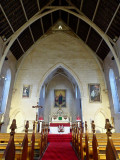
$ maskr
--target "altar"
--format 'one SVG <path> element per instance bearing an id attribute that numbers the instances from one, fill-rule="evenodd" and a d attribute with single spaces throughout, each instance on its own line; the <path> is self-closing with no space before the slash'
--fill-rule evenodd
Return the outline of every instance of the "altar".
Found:
<path id="1" fill-rule="evenodd" d="M 54 113 L 50 118 L 49 124 L 50 128 L 49 126 L 50 132 L 48 133 L 53 134 L 66 134 L 70 133 L 70 118 L 66 115 L 68 114 L 64 114 L 61 108 L 56 112 L 58 113 Z"/>
<path id="2" fill-rule="evenodd" d="M 48 133 L 53 134 L 66 134 L 70 133 L 70 123 L 50 123 L 50 132 Z"/>

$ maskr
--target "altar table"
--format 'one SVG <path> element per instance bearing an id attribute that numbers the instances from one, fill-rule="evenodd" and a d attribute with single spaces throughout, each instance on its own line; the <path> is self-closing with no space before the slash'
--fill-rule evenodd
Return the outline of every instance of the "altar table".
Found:
<path id="1" fill-rule="evenodd" d="M 66 134 L 70 133 L 70 123 L 50 123 L 50 132 L 48 133 L 53 134 Z M 59 127 L 61 127 L 62 125 L 64 132 L 59 132 Z"/>

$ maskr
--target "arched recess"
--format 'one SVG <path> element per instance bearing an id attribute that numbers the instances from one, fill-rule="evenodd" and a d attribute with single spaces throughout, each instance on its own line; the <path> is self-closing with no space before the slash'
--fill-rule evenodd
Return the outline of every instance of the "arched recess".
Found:
<path id="1" fill-rule="evenodd" d="M 39 19 L 46 15 L 56 11 L 59 10 L 61 10 L 69 13 L 77 17 L 85 22 L 91 26 L 103 39 L 106 43 L 110 49 L 116 61 L 117 66 L 119 74 L 120 76 L 120 63 L 115 51 L 111 44 L 107 35 L 95 24 L 81 12 L 81 14 L 79 14 L 67 9 L 66 8 L 61 6 L 62 7 L 57 7 L 54 9 L 52 9 L 41 14 L 39 11 L 36 15 L 35 15 L 20 28 L 13 34 L 8 45 L 7 46 L 2 57 L 0 61 L 0 72 L 1 74 L 2 65 L 3 67 L 4 60 L 10 48 L 14 42 L 18 37 L 26 28 Z"/>
<path id="2" fill-rule="evenodd" d="M 9 93 L 11 81 L 11 73 L 10 69 L 8 69 L 4 78 L 4 84 L 2 94 L 2 101 L 0 109 L 0 111 L 3 115 L 5 113 L 8 100 Z"/>
<path id="3" fill-rule="evenodd" d="M 12 122 L 13 119 L 16 119 L 17 129 L 16 131 L 19 132 L 23 132 L 24 126 L 24 121 L 26 120 L 25 117 L 26 117 L 24 113 L 25 112 L 20 111 L 22 110 L 18 108 L 16 109 L 14 109 L 10 115 L 10 119 L 9 124 L 7 128 L 7 133 L 11 132 L 10 131 L 10 126 Z"/>
<path id="4" fill-rule="evenodd" d="M 106 132 L 105 129 L 105 120 L 106 118 L 104 114 L 100 111 L 101 112 L 98 112 L 95 116 L 95 121 L 96 129 L 96 133 L 105 133 Z"/>
<path id="5" fill-rule="evenodd" d="M 119 100 L 117 87 L 116 82 L 115 76 L 112 68 L 111 70 L 110 68 L 109 73 L 109 78 L 111 91 L 113 104 L 115 113 L 119 113 L 120 111 L 120 101 Z"/>
<path id="6" fill-rule="evenodd" d="M 39 84 L 37 92 L 37 97 L 39 97 L 39 94 L 41 90 L 44 83 L 44 82 L 51 73 L 58 68 L 61 67 L 66 70 L 70 73 L 72 77 L 74 77 L 75 80 L 78 85 L 81 95 L 82 98 L 84 95 L 84 93 L 82 85 L 79 78 L 78 77 L 72 69 L 63 63 L 58 63 L 56 64 L 49 69 L 43 76 L 41 80 L 40 79 Z"/>
<path id="7" fill-rule="evenodd" d="M 84 93 L 83 92 L 82 86 L 80 81 L 76 74 L 72 71 L 72 69 L 67 66 L 66 65 L 62 63 L 59 63 L 55 65 L 48 70 L 42 78 L 39 83 L 38 89 L 39 88 L 37 92 L 37 98 L 40 94 L 39 101 L 39 105 L 45 106 L 44 105 L 44 99 L 42 94 L 46 95 L 45 94 L 45 84 L 48 79 L 51 81 L 51 79 L 54 79 L 51 77 L 54 77 L 54 72 L 55 74 L 57 69 L 60 69 L 64 70 L 68 78 L 69 79 L 75 84 L 77 84 L 72 88 L 74 88 L 74 92 L 76 92 L 76 86 L 77 88 L 77 98 L 76 98 L 77 100 L 76 101 L 78 105 L 77 106 L 79 110 L 80 108 L 80 115 L 77 115 L 81 117 L 81 119 L 83 119 L 82 110 L 82 98 Z M 43 112 L 43 110 L 42 108 L 40 111 L 41 112 Z M 42 116 L 43 113 L 41 114 L 38 115 L 41 116 Z M 69 77 L 68 75 L 69 73 Z M 79 100 L 79 104 L 78 102 Z"/>

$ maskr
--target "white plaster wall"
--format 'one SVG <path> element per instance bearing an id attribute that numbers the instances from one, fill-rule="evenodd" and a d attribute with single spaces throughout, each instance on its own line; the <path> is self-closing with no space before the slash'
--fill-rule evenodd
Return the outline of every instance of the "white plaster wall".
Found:
<path id="1" fill-rule="evenodd" d="M 16 90 L 15 94 L 12 96 L 11 111 L 10 115 L 12 119 L 16 113 L 19 109 L 23 116 L 23 121 L 27 119 L 35 119 L 35 110 L 31 107 L 36 104 L 39 100 L 40 87 L 41 87 L 45 77 L 49 73 L 53 70 L 56 65 L 60 64 L 67 68 L 70 72 L 74 74 L 77 79 L 78 85 L 80 89 L 81 94 L 82 104 L 83 118 L 88 121 L 88 125 L 90 123 L 90 119 L 94 119 L 96 112 L 103 110 L 105 113 L 107 118 L 110 118 L 110 112 L 109 107 L 108 94 L 104 92 L 105 87 L 104 82 L 103 75 L 95 59 L 94 54 L 80 39 L 71 36 L 62 32 L 57 32 L 50 35 L 46 36 L 39 40 L 37 42 L 26 54 L 18 69 L 17 75 L 14 87 Z M 89 103 L 89 99 L 88 84 L 91 83 L 100 83 L 101 89 L 101 95 L 102 99 L 101 103 Z M 30 98 L 22 98 L 23 84 L 27 84 L 31 85 L 31 93 Z"/>
<path id="2" fill-rule="evenodd" d="M 115 113 L 113 104 L 111 91 L 109 79 L 109 70 L 112 69 L 113 69 L 116 80 L 116 83 L 118 92 L 119 102 L 120 100 L 120 78 L 118 72 L 118 71 L 115 60 L 110 59 L 113 57 L 113 56 L 111 52 L 109 52 L 109 53 L 105 59 L 104 62 L 104 71 L 107 84 L 108 92 L 109 97 L 110 105 L 111 114 L 114 119 L 114 123 L 113 125 L 115 126 L 115 130 L 116 132 L 120 132 L 120 113 L 115 114 L 117 113 Z M 120 37 L 116 43 L 115 48 L 118 54 L 118 57 L 120 57 Z"/>

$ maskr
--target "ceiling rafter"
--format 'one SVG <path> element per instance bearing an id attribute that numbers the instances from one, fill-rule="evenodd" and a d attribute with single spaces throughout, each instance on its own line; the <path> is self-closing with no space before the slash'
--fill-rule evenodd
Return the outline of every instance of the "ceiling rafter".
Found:
<path id="1" fill-rule="evenodd" d="M 118 11 L 120 7 L 120 3 L 119 3 L 117 8 L 112 18 L 111 19 L 110 23 L 109 23 L 107 28 L 105 32 L 105 34 L 106 34 L 110 27 Z M 103 39 L 102 39 L 99 44 L 95 52 L 97 53 L 103 41 Z M 110 36 L 109 39 L 110 41 Z"/>
<path id="2" fill-rule="evenodd" d="M 94 20 L 96 15 L 100 2 L 100 0 L 98 0 L 96 6 L 92 19 L 92 23 Z M 89 35 L 91 30 L 91 26 L 90 25 L 88 32 L 85 42 L 86 43 L 87 43 Z"/>
<path id="3" fill-rule="evenodd" d="M 45 6 L 45 7 L 41 9 L 41 12 L 54 2 L 54 0 L 50 0 Z M 44 28 L 42 19 L 41 17 L 40 21 L 42 29 L 43 35 L 44 33 Z M 40 5 L 39 0 L 37 0 L 38 9 L 40 12 Z"/>
<path id="4" fill-rule="evenodd" d="M 67 24 L 68 25 L 69 25 L 69 21 L 70 15 L 68 12 Z"/>
<path id="5" fill-rule="evenodd" d="M 53 27 L 53 13 L 49 14 L 51 15 L 51 23 Z M 51 4 L 50 5 L 51 7 Z"/>
<path id="6" fill-rule="evenodd" d="M 41 17 L 40 21 L 42 29 L 43 35 L 44 33 L 44 28 L 42 19 Z M 40 10 L 40 5 L 39 0 L 37 0 L 38 8 L 39 12 Z"/>
<path id="7" fill-rule="evenodd" d="M 70 16 L 68 12 L 67 23 L 68 26 L 69 24 L 69 18 Z M 67 0 L 65 1 L 70 5 Z"/>
<path id="8" fill-rule="evenodd" d="M 70 0 L 66 0 L 69 5 L 74 7 L 74 11 L 75 10 L 80 14 L 85 16 L 84 13 L 80 12 L 82 11 L 76 7 Z M 85 0 L 83 0 L 83 1 L 84 1 Z"/>
<path id="9" fill-rule="evenodd" d="M 38 9 L 40 10 L 40 5 L 39 0 L 37 0 Z"/>
<path id="10" fill-rule="evenodd" d="M 78 19 L 76 30 L 76 35 L 78 33 L 79 23 L 80 23 L 80 19 Z M 84 0 L 81 0 L 80 9 L 80 11 L 82 11 L 83 3 Z"/>
<path id="11" fill-rule="evenodd" d="M 60 9 L 59 14 L 60 20 L 61 18 L 61 11 Z M 59 0 L 59 6 L 61 6 L 61 0 Z"/>
<path id="12" fill-rule="evenodd" d="M 77 9 L 73 6 L 60 6 L 67 9 Z M 46 9 L 54 9 L 58 7 L 59 6 L 47 6 Z"/>
<path id="13" fill-rule="evenodd" d="M 78 17 L 78 20 L 76 30 L 76 35 L 78 33 L 79 23 L 80 23 L 80 19 Z M 83 3 L 84 0 L 81 0 L 80 9 L 80 11 L 82 11 Z"/>
<path id="14" fill-rule="evenodd" d="M 0 7 L 3 14 L 9 25 L 13 33 L 15 33 L 15 32 L 6 14 L 4 10 L 1 5 L 0 3 Z M 18 42 L 23 52 L 24 54 L 25 52 L 19 40 L 18 39 L 17 37 L 17 42 Z"/>
<path id="15" fill-rule="evenodd" d="M 28 21 L 27 15 L 23 4 L 22 0 L 20 0 L 21 5 L 26 19 Z M 35 44 L 35 40 L 30 26 L 28 27 L 33 41 Z"/>
<path id="16" fill-rule="evenodd" d="M 53 14 L 51 12 L 51 23 L 53 27 Z"/>
<path id="17" fill-rule="evenodd" d="M 66 1 L 70 6 L 74 6 L 74 8 L 79 14 L 79 9 L 77 8 L 76 7 L 70 0 L 66 0 Z M 76 34 L 78 31 L 78 30 L 80 19 L 78 19 L 76 30 Z M 69 12 L 68 15 L 67 25 L 69 25 Z M 80 8 L 81 9 L 83 4 L 83 0 L 81 0 L 81 3 Z M 81 11 L 82 10 L 80 10 L 80 11 Z"/>

